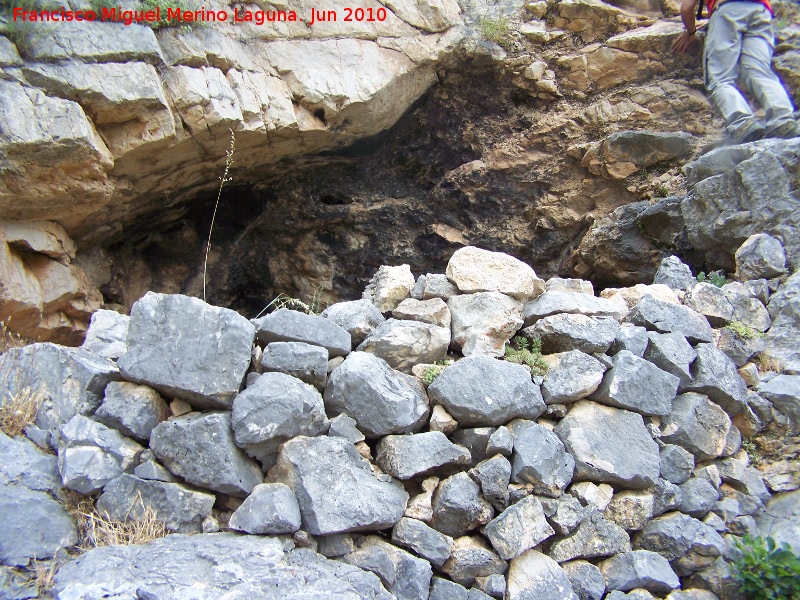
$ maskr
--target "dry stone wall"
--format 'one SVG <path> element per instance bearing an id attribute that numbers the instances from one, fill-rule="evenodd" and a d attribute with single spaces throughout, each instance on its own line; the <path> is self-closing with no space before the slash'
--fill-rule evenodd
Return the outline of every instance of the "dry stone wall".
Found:
<path id="1" fill-rule="evenodd" d="M 606 291 L 598 298 L 587 280 L 540 279 L 529 265 L 503 254 L 468 246 L 452 255 L 446 276 L 425 273 L 414 281 L 408 266 L 380 268 L 360 299 L 333 305 L 321 317 L 283 308 L 254 321 L 190 297 L 149 293 L 126 316 L 104 310 L 96 313 L 83 349 L 38 343 L 0 355 L 0 388 L 4 404 L 27 390 L 45 400 L 25 437 L 1 437 L 0 477 L 0 499 L 8 525 L 0 531 L 0 574 L 13 584 L 12 567 L 25 567 L 78 543 L 76 525 L 60 503 L 65 489 L 93 495 L 99 513 L 115 520 L 137 519 L 148 506 L 166 525 L 169 535 L 146 545 L 94 549 L 73 560 L 59 559 L 53 592 L 56 598 L 93 598 L 111 594 L 179 598 L 202 586 L 201 598 L 303 595 L 386 599 L 521 598 L 739 598 L 730 570 L 737 537 L 765 532 L 800 549 L 793 523 L 799 483 L 766 475 L 752 464 L 741 440 L 769 427 L 796 435 L 800 430 L 800 387 L 791 355 L 786 357 L 783 374 L 758 368 L 750 351 L 728 345 L 726 335 L 748 338 L 744 320 L 768 308 L 780 318 L 792 309 L 796 275 L 770 289 L 764 277 L 787 270 L 782 244 L 755 235 L 736 252 L 737 272 L 759 278 L 732 282 L 708 296 L 706 284 L 686 279 L 687 266 L 674 258 L 662 262 L 655 284 Z M 447 337 L 441 364 L 426 363 L 440 342 L 432 327 Z M 525 339 L 541 340 L 544 357 L 524 353 Z M 766 324 L 766 350 L 777 356 L 783 351 Z M 507 302 L 454 303 L 454 299 L 505 297 Z M 450 326 L 430 324 L 432 312 L 449 316 Z"/>

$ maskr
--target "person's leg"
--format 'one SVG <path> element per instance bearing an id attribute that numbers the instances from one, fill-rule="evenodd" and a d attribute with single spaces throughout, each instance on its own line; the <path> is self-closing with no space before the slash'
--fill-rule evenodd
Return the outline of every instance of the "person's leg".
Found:
<path id="1" fill-rule="evenodd" d="M 739 74 L 739 64 L 743 38 L 747 28 L 747 11 L 741 9 L 748 7 L 749 3 L 739 2 L 731 2 L 716 9 L 711 17 L 705 43 L 704 58 L 705 83 L 709 98 L 719 111 L 726 122 L 728 134 L 734 134 L 754 122 L 754 115 L 748 103 L 737 88 L 735 84 Z"/>
<path id="2" fill-rule="evenodd" d="M 776 74 L 772 71 L 771 62 L 774 46 L 773 32 L 770 13 L 762 6 L 741 3 L 746 6 L 755 6 L 755 10 L 750 20 L 750 24 L 743 38 L 740 63 L 741 76 L 749 92 L 756 102 L 765 109 L 765 124 L 767 128 L 767 135 L 773 130 L 793 120 L 792 114 L 794 110 L 791 100 Z"/>

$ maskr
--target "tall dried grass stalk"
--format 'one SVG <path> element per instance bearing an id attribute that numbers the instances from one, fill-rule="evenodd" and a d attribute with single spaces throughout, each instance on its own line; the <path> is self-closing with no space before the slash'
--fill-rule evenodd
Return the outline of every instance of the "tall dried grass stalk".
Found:
<path id="1" fill-rule="evenodd" d="M 94 511 L 89 513 L 82 513 L 86 526 L 86 542 L 92 547 L 123 545 L 133 545 L 144 544 L 165 536 L 167 532 L 165 523 L 159 518 L 156 510 L 146 504 L 139 518 L 122 521 L 117 521 L 106 518 Z"/>
<path id="2" fill-rule="evenodd" d="M 233 159 L 235 148 L 235 136 L 233 130 L 229 129 L 231 138 L 229 148 L 226 152 L 226 159 L 225 168 L 223 174 L 220 178 L 220 183 L 213 213 L 206 247 L 203 274 L 203 301 L 206 302 L 206 279 L 208 260 L 211 244 L 211 240 L 216 216 L 224 184 L 233 179 L 228 177 L 230 169 L 233 163 Z"/>
<path id="3" fill-rule="evenodd" d="M 32 390 L 26 387 L 0 407 L 0 429 L 11 438 L 23 434 L 27 426 L 33 422 L 44 399 L 44 395 L 40 392 Z"/>

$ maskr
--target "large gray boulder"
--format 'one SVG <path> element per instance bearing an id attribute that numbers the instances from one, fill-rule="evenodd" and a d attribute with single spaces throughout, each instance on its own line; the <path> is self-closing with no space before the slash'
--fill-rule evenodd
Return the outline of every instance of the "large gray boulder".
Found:
<path id="1" fill-rule="evenodd" d="M 605 519 L 601 513 L 595 510 L 589 509 L 577 529 L 570 535 L 554 542 L 549 549 L 548 556 L 560 563 L 579 558 L 593 558 L 611 556 L 631 550 L 630 538 L 623 528 Z"/>
<path id="2" fill-rule="evenodd" d="M 584 560 L 575 560 L 561 565 L 572 583 L 573 589 L 579 600 L 601 600 L 605 594 L 606 590 L 605 580 L 601 572 L 597 566 Z"/>
<path id="3" fill-rule="evenodd" d="M 519 301 L 498 292 L 483 292 L 454 296 L 447 301 L 451 316 L 452 343 L 464 356 L 483 355 L 502 357 L 504 353 L 504 347 L 522 325 L 522 305 Z"/>
<path id="4" fill-rule="evenodd" d="M 679 445 L 669 444 L 664 444 L 660 450 L 660 474 L 663 478 L 676 485 L 685 482 L 690 476 L 695 466 L 694 456 L 688 451 Z"/>
<path id="5" fill-rule="evenodd" d="M 514 441 L 511 476 L 515 482 L 532 484 L 535 493 L 553 497 L 558 497 L 572 480 L 575 464 L 573 458 L 566 450 L 564 445 L 557 435 L 547 428 L 529 421 L 518 420 L 511 424 Z"/>
<path id="6" fill-rule="evenodd" d="M 468 464 L 471 455 L 467 449 L 450 442 L 442 432 L 434 431 L 404 436 L 392 435 L 382 438 L 376 447 L 376 462 L 383 471 L 402 480 L 406 480 L 416 476 L 428 473 L 441 467 Z"/>
<path id="7" fill-rule="evenodd" d="M 256 336 L 260 343 L 266 344 L 283 341 L 292 342 L 302 342 L 326 348 L 331 358 L 338 356 L 346 356 L 350 353 L 352 341 L 349 333 L 337 324 L 333 320 L 288 309 L 282 308 L 253 321 L 256 328 Z"/>
<path id="8" fill-rule="evenodd" d="M 449 329 L 451 325 L 451 313 L 446 303 L 440 298 L 433 298 L 426 300 L 420 300 L 413 298 L 407 298 L 400 303 L 397 308 L 392 311 L 392 316 L 397 319 L 417 321 Z"/>
<path id="9" fill-rule="evenodd" d="M 495 550 L 503 559 L 508 560 L 515 558 L 527 550 L 533 548 L 556 533 L 548 523 L 540 501 L 534 496 L 528 496 L 505 510 L 498 516 L 487 524 L 484 530 L 484 534 L 490 541 Z"/>
<path id="10" fill-rule="evenodd" d="M 392 527 L 403 515 L 409 496 L 402 487 L 388 476 L 377 476 L 369 465 L 349 442 L 343 438 L 329 437 L 310 438 L 299 436 L 283 444 L 276 464 L 269 474 L 269 481 L 283 483 L 290 487 L 298 501 L 302 518 L 302 528 L 313 535 L 325 535 L 354 531 L 375 531 Z"/>
<path id="11" fill-rule="evenodd" d="M 328 560 L 309 550 L 284 550 L 284 543 L 280 538 L 242 535 L 229 533 L 194 535 L 171 535 L 144 545 L 102 547 L 91 550 L 59 569 L 55 579 L 54 593 L 59 597 L 101 598 L 106 597 L 131 597 L 187 598 L 195 596 L 200 588 L 204 598 L 262 598 L 266 600 L 282 600 L 291 596 L 317 598 L 334 597 L 350 600 L 390 600 L 394 597 L 386 592 L 377 576 L 352 566 Z"/>
<path id="12" fill-rule="evenodd" d="M 721 455 L 725 448 L 727 438 L 731 425 L 730 419 L 720 406 L 710 401 L 707 396 L 695 393 L 685 393 L 677 397 L 673 402 L 673 411 L 663 419 L 661 424 L 662 432 L 661 437 L 662 441 L 680 446 L 694 455 L 697 460 L 713 459 Z"/>
<path id="13" fill-rule="evenodd" d="M 152 430 L 149 447 L 166 468 L 192 485 L 238 497 L 246 497 L 263 479 L 262 470 L 235 443 L 229 412 L 210 412 L 201 414 L 190 414 L 165 421 Z"/>
<path id="14" fill-rule="evenodd" d="M 777 313 L 774 321 L 765 338 L 766 346 L 765 355 L 777 360 L 781 365 L 784 373 L 796 375 L 800 374 L 800 349 L 796 341 L 800 335 L 800 297 L 794 297 L 785 301 Z M 770 302 L 770 311 L 773 307 L 773 302 Z"/>
<path id="15" fill-rule="evenodd" d="M 452 297 L 461 293 L 456 285 L 450 282 L 445 274 L 434 274 L 428 273 L 420 278 L 425 278 L 422 284 L 421 295 L 421 300 L 427 300 L 437 298 L 441 299 L 446 302 Z"/>
<path id="16" fill-rule="evenodd" d="M 596 391 L 591 396 L 592 400 L 608 405 L 633 411 L 648 416 L 662 416 L 669 413 L 680 383 L 679 378 L 659 368 L 654 364 L 623 349 L 613 357 L 613 367 L 606 372 L 602 382 Z"/>
<path id="17" fill-rule="evenodd" d="M 0 431 L 0 484 L 20 486 L 36 491 L 48 492 L 55 496 L 59 495 L 61 487 L 59 478 L 58 463 L 56 456 L 46 453 L 26 438 L 20 436 L 12 439 Z"/>
<path id="18" fill-rule="evenodd" d="M 460 472 L 442 481 L 434 493 L 432 505 L 433 509 L 433 516 L 429 523 L 434 529 L 452 537 L 463 536 L 465 533 L 489 522 L 494 513 L 492 506 L 481 496 L 479 487 L 466 473 Z"/>
<path id="19" fill-rule="evenodd" d="M 462 293 L 469 294 L 481 292 L 499 292 L 523 302 L 530 300 L 544 292 L 545 282 L 539 278 L 530 266 L 505 253 L 494 252 L 470 246 L 466 246 L 457 250 L 450 259 L 446 268 L 446 275 L 459 289 Z"/>
<path id="20" fill-rule="evenodd" d="M 772 403 L 774 408 L 782 413 L 787 417 L 789 430 L 794 433 L 800 432 L 800 376 L 796 375 L 779 375 L 758 386 L 758 394 Z"/>
<path id="21" fill-rule="evenodd" d="M 271 535 L 293 533 L 301 528 L 301 516 L 297 500 L 289 487 L 281 483 L 261 484 L 255 487 L 252 492 L 230 517 L 229 528 L 252 534 L 266 534 Z"/>
<path id="22" fill-rule="evenodd" d="M 141 445 L 130 439 L 123 436 L 118 432 L 86 417 L 77 415 L 59 429 L 58 463 L 63 485 L 68 488 L 84 494 L 91 494 L 100 490 L 110 481 L 125 472 L 132 472 L 143 449 Z"/>
<path id="23" fill-rule="evenodd" d="M 210 515 L 215 501 L 215 495 L 192 489 L 182 484 L 143 479 L 129 474 L 123 474 L 106 485 L 96 502 L 97 510 L 106 518 L 116 521 L 136 520 L 143 518 L 146 508 L 154 510 L 159 520 L 164 522 L 168 531 L 184 533 L 198 533 L 202 531 L 203 520 Z"/>
<path id="24" fill-rule="evenodd" d="M 321 313 L 322 317 L 329 319 L 351 334 L 352 347 L 355 348 L 384 323 L 385 319 L 376 306 L 367 299 L 358 300 L 336 303 L 327 308 Z"/>
<path id="25" fill-rule="evenodd" d="M 711 482 L 701 477 L 693 477 L 679 485 L 681 492 L 681 501 L 678 506 L 678 510 L 696 518 L 704 518 L 714 506 L 720 495 L 719 491 Z"/>
<path id="26" fill-rule="evenodd" d="M 648 344 L 643 356 L 644 359 L 655 364 L 658 368 L 679 378 L 682 385 L 688 383 L 692 377 L 690 367 L 698 354 L 684 336 L 678 333 L 671 333 L 661 334 L 654 332 L 648 332 Z"/>
<path id="27" fill-rule="evenodd" d="M 704 316 L 685 306 L 664 301 L 648 294 L 642 297 L 628 316 L 628 321 L 636 325 L 645 327 L 649 330 L 664 333 L 679 333 L 685 336 L 691 343 L 711 342 L 713 338 L 711 326 Z"/>
<path id="28" fill-rule="evenodd" d="M 124 435 L 144 442 L 148 442 L 152 429 L 159 423 L 167 419 L 171 414 L 168 406 L 164 400 L 156 391 L 151 388 L 126 382 L 110 382 L 106 388 L 103 402 L 94 414 L 93 419 L 107 426 L 118 430 Z"/>
<path id="29" fill-rule="evenodd" d="M 694 287 L 691 293 L 686 296 L 685 301 L 687 306 L 697 312 L 706 317 L 713 326 L 723 326 L 734 320 L 734 307 L 724 291 L 720 288 L 710 283 L 701 282 Z"/>
<path id="30" fill-rule="evenodd" d="M 391 369 L 386 362 L 374 355 L 363 352 L 354 352 L 332 373 L 324 394 L 325 407 L 333 417 L 343 412 L 356 420 L 359 428 L 367 437 L 374 438 L 396 433 L 408 433 L 419 431 L 426 421 L 428 414 L 428 401 L 423 385 L 418 379 Z"/>
<path id="31" fill-rule="evenodd" d="M 725 548 L 725 543 L 721 536 L 709 526 L 694 518 L 679 512 L 671 512 L 656 518 L 649 522 L 633 542 L 636 550 L 642 549 L 656 552 L 672 563 L 680 559 L 689 553 L 694 553 L 701 556 L 714 558 L 721 555 Z"/>
<path id="32" fill-rule="evenodd" d="M 586 397 L 593 393 L 601 383 L 607 367 L 598 360 L 579 350 L 573 350 L 566 352 L 548 355 L 545 358 L 549 368 L 541 388 L 543 398 L 546 404 L 567 404 Z"/>
<path id="33" fill-rule="evenodd" d="M 542 348 L 544 352 L 549 353 L 566 352 L 574 349 L 587 353 L 604 353 L 614 340 L 619 329 L 619 324 L 613 317 L 591 316 L 580 314 L 561 313 L 544 317 L 536 322 L 533 326 L 523 329 L 523 333 L 530 338 L 540 338 L 542 342 Z"/>
<path id="34" fill-rule="evenodd" d="M 260 461 L 265 471 L 272 467 L 277 457 L 278 445 L 297 435 L 314 436 L 326 433 L 330 426 L 325 411 L 322 397 L 315 387 L 284 373 L 263 373 L 255 383 L 247 388 L 234 399 L 231 416 L 231 422 L 236 443 L 249 455 Z"/>
<path id="35" fill-rule="evenodd" d="M 265 347 L 261 360 L 261 366 L 264 372 L 280 372 L 290 375 L 316 387 L 321 391 L 325 389 L 327 378 L 327 371 L 329 355 L 325 348 L 301 342 L 272 342 Z"/>
<path id="36" fill-rule="evenodd" d="M 511 561 L 507 577 L 506 600 L 535 600 L 541 598 L 571 600 L 578 600 L 567 574 L 556 561 L 535 550 L 530 550 L 517 558 Z"/>
<path id="37" fill-rule="evenodd" d="M 639 414 L 583 400 L 573 405 L 566 417 L 560 421 L 554 430 L 575 460 L 575 479 L 615 484 L 631 489 L 643 489 L 655 484 L 659 475 L 659 462 L 658 447 L 645 427 L 643 419 Z"/>
<path id="38" fill-rule="evenodd" d="M 428 597 L 432 572 L 431 566 L 428 561 L 418 558 L 377 536 L 368 536 L 360 542 L 358 549 L 344 556 L 342 561 L 359 567 L 364 570 L 373 572 L 379 576 L 386 589 L 398 600 L 415 600 Z"/>
<path id="39" fill-rule="evenodd" d="M 737 370 L 736 366 L 726 354 L 711 344 L 698 344 L 696 348 L 697 357 L 692 366 L 692 380 L 681 387 L 685 390 L 697 392 L 705 394 L 713 401 L 720 405 L 731 417 L 746 411 L 746 405 L 747 387 Z"/>
<path id="40" fill-rule="evenodd" d="M 736 272 L 738 279 L 744 281 L 760 279 L 769 279 L 780 276 L 786 272 L 786 254 L 780 240 L 767 234 L 753 234 L 735 251 Z"/>
<path id="41" fill-rule="evenodd" d="M 0 531 L 0 563 L 12 566 L 24 566 L 29 564 L 31 560 L 42 560 L 54 556 L 57 551 L 78 544 L 78 535 L 74 522 L 64 507 L 45 492 L 33 491 L 27 488 L 0 483 L 0 510 L 5 522 Z"/>
<path id="42" fill-rule="evenodd" d="M 120 371 L 125 379 L 153 387 L 165 396 L 182 398 L 197 408 L 230 408 L 234 396 L 239 390 L 250 363 L 250 355 L 255 329 L 249 321 L 232 310 L 211 306 L 196 298 L 149 292 L 132 306 L 128 340 L 128 352 L 118 360 Z"/>
<path id="43" fill-rule="evenodd" d="M 415 281 L 408 264 L 397 266 L 381 266 L 372 278 L 364 290 L 362 298 L 372 303 L 383 314 L 389 313 L 399 305 L 401 301 L 410 296 L 414 287 Z"/>
<path id="44" fill-rule="evenodd" d="M 468 472 L 475 482 L 479 484 L 483 497 L 487 500 L 498 510 L 503 511 L 509 504 L 509 493 L 508 486 L 510 482 L 512 470 L 511 462 L 504 456 L 496 453 L 494 456 L 481 462 Z"/>
<path id="45" fill-rule="evenodd" d="M 445 358 L 450 342 L 450 329 L 427 323 L 416 321 L 393 319 L 388 319 L 358 346 L 357 351 L 371 353 L 386 361 L 393 368 L 410 374 L 412 366 L 421 363 L 430 364 Z"/>
<path id="46" fill-rule="evenodd" d="M 715 150 L 686 165 L 687 183 L 694 188 L 682 201 L 681 207 L 689 239 L 695 249 L 705 251 L 707 259 L 729 270 L 734 270 L 734 250 L 751 235 L 765 233 L 783 240 L 788 261 L 793 268 L 800 266 L 800 248 L 798 232 L 800 222 L 796 208 L 796 154 L 800 141 L 795 139 L 764 145 L 732 146 Z"/>
<path id="47" fill-rule="evenodd" d="M 532 382 L 530 372 L 526 367 L 484 356 L 471 356 L 463 359 L 445 369 L 427 389 L 432 401 L 443 406 L 463 426 L 502 425 L 515 418 L 535 419 L 546 410 L 539 387 Z"/>
<path id="48" fill-rule="evenodd" d="M 91 415 L 101 403 L 105 388 L 109 382 L 119 380 L 120 376 L 116 365 L 112 361 L 95 355 L 83 349 L 69 348 L 49 343 L 38 343 L 19 348 L 13 348 L 0 355 L 0 402 L 4 404 L 11 398 L 19 395 L 26 389 L 41 397 L 42 403 L 36 415 L 35 424 L 43 430 L 54 430 L 67 422 L 76 415 Z"/>
<path id="49" fill-rule="evenodd" d="M 491 550 L 482 538 L 477 536 L 473 537 L 463 536 L 454 541 L 451 557 L 446 561 L 441 570 L 451 576 L 453 580 L 462 585 L 467 586 L 472 585 L 476 577 L 487 577 L 492 575 L 505 573 L 508 564 Z"/>
<path id="50" fill-rule="evenodd" d="M 772 536 L 778 544 L 785 542 L 789 544 L 795 554 L 800 554 L 800 490 L 775 495 L 768 503 L 765 512 L 758 520 L 758 530 L 760 536 Z"/>
<path id="51" fill-rule="evenodd" d="M 645 589 L 658 595 L 669 594 L 672 590 L 680 587 L 680 581 L 670 566 L 666 558 L 654 552 L 643 550 L 638 550 L 620 554 L 604 561 L 599 565 L 607 584 L 609 590 L 629 591 L 639 588 Z"/>
<path id="52" fill-rule="evenodd" d="M 655 275 L 653 283 L 666 285 L 673 289 L 687 291 L 691 290 L 697 282 L 696 278 L 692 275 L 691 269 L 676 256 L 671 256 L 663 258 Z"/>
<path id="53" fill-rule="evenodd" d="M 605 316 L 620 320 L 627 314 L 628 310 L 624 303 L 620 303 L 610 299 L 597 297 L 591 294 L 567 292 L 555 290 L 548 290 L 536 299 L 526 303 L 523 309 L 524 326 L 528 327 L 544 317 L 561 313 L 580 314 L 587 316 Z"/>
<path id="54" fill-rule="evenodd" d="M 437 567 L 441 567 L 450 556 L 453 544 L 453 539 L 433 529 L 423 522 L 415 519 L 403 517 L 395 525 L 392 530 L 392 542 L 402 547 L 411 549 Z"/>

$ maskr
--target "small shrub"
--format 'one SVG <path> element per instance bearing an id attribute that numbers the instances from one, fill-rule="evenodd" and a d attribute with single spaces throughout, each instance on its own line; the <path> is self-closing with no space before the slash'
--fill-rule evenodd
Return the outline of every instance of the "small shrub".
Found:
<path id="1" fill-rule="evenodd" d="M 658 185 L 654 191 L 655 197 L 662 198 L 667 198 L 665 197 L 669 196 L 670 189 L 663 185 Z"/>
<path id="2" fill-rule="evenodd" d="M 762 458 L 759 452 L 756 444 L 751 440 L 742 440 L 742 449 L 744 449 L 749 459 L 751 465 L 758 467 L 762 462 Z"/>
<path id="3" fill-rule="evenodd" d="M 423 375 L 422 380 L 425 385 L 428 386 L 442 373 L 445 367 L 438 365 L 429 365 L 426 369 Z"/>
<path id="4" fill-rule="evenodd" d="M 725 326 L 725 329 L 727 329 L 734 333 L 740 340 L 746 341 L 756 337 L 764 337 L 764 334 L 758 331 L 753 328 L 738 321 L 734 321 Z"/>
<path id="5" fill-rule="evenodd" d="M 800 560 L 791 550 L 788 544 L 784 542 L 779 548 L 771 536 L 764 539 L 760 537 L 753 538 L 746 534 L 743 539 L 734 543 L 741 553 L 734 562 L 734 576 L 739 581 L 742 591 L 748 599 L 759 600 L 797 600 L 800 596 Z"/>
<path id="6" fill-rule="evenodd" d="M 497 44 L 508 51 L 513 45 L 513 34 L 509 19 L 502 17 L 495 18 L 491 17 L 483 17 L 478 22 L 478 29 L 485 39 Z"/>
<path id="7" fill-rule="evenodd" d="M 310 302 L 307 303 L 297 298 L 290 297 L 282 292 L 266 305 L 258 314 L 255 318 L 260 318 L 265 312 L 273 312 L 282 308 L 285 308 L 302 312 L 311 315 L 319 315 L 322 311 L 321 292 L 321 288 L 317 288 Z"/>
<path id="8" fill-rule="evenodd" d="M 23 434 L 27 426 L 33 422 L 44 399 L 44 395 L 40 392 L 25 388 L 17 394 L 13 396 L 0 407 L 0 430 L 10 437 L 14 437 Z"/>
<path id="9" fill-rule="evenodd" d="M 506 346 L 504 357 L 506 361 L 514 363 L 527 365 L 530 369 L 533 376 L 544 376 L 548 370 L 548 366 L 542 357 L 541 349 L 542 343 L 541 338 L 536 338 L 529 340 L 523 336 L 515 336 L 512 340 L 510 344 Z"/>
<path id="10" fill-rule="evenodd" d="M 727 277 L 723 274 L 716 272 L 712 272 L 708 274 L 702 271 L 698 273 L 696 278 L 698 282 L 706 282 L 721 288 L 723 286 L 728 283 Z"/>
<path id="11" fill-rule="evenodd" d="M 783 373 L 783 361 L 777 358 L 768 355 L 762 352 L 756 355 L 753 361 L 757 366 L 760 372 L 765 372 L 769 371 L 779 373 Z"/>

